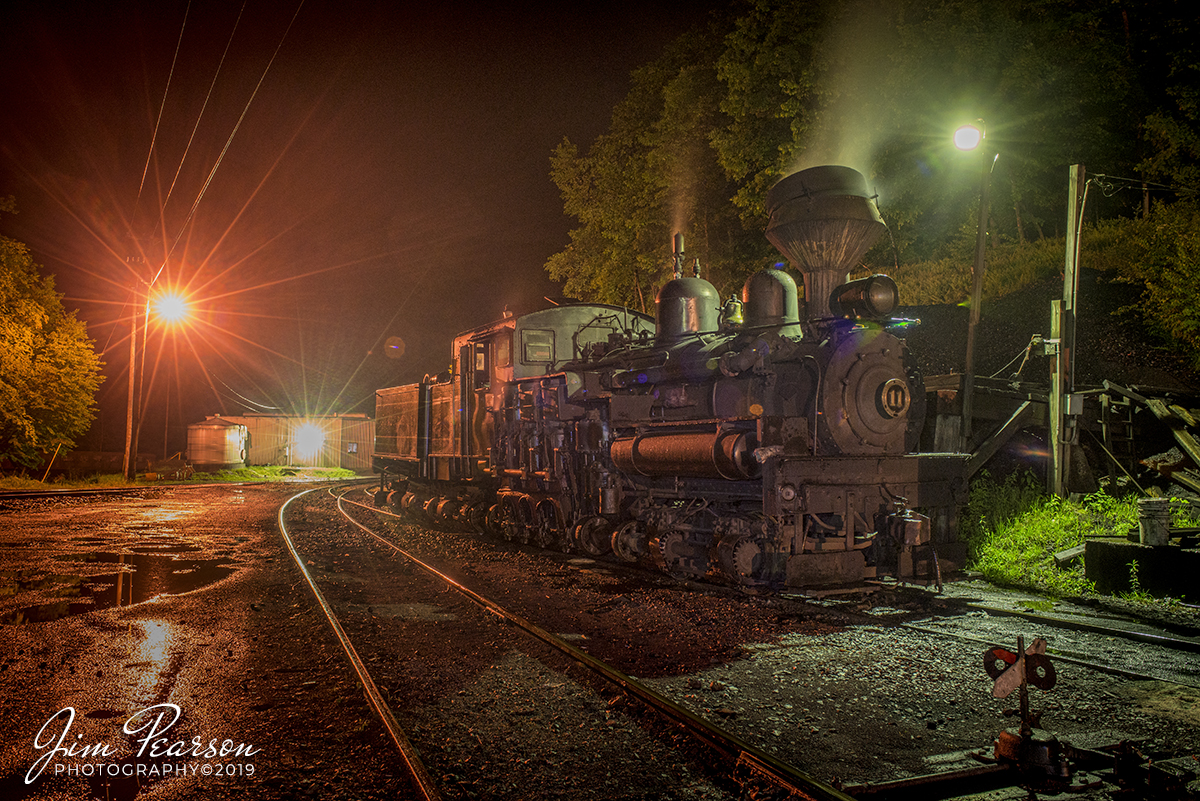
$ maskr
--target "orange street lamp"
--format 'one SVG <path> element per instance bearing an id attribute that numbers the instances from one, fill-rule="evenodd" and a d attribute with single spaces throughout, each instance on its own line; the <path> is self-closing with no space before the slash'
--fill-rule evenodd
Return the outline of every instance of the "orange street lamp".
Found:
<path id="1" fill-rule="evenodd" d="M 187 318 L 189 311 L 186 299 L 177 293 L 168 292 L 159 295 L 151 301 L 151 308 L 159 319 L 169 323 L 181 322 Z"/>
<path id="2" fill-rule="evenodd" d="M 178 293 L 166 292 L 152 296 L 148 290 L 144 306 L 140 314 L 136 307 L 131 322 L 130 353 L 125 448 L 123 463 L 123 475 L 128 480 L 133 480 L 136 475 L 137 432 L 140 428 L 140 409 L 136 409 L 139 425 L 135 426 L 135 396 L 140 395 L 141 380 L 143 376 L 149 321 L 151 313 L 163 321 L 172 323 L 183 322 L 189 315 L 187 300 Z M 142 344 L 141 365 L 138 364 L 138 345 L 139 325 L 141 329 Z M 148 289 L 153 287 L 154 281 L 150 281 Z M 155 279 L 163 272 L 161 267 Z"/>

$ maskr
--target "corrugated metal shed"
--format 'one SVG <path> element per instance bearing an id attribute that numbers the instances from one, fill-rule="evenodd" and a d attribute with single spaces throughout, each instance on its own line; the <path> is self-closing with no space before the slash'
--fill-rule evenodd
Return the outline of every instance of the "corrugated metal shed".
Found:
<path id="1" fill-rule="evenodd" d="M 247 415 L 221 415 L 220 419 L 245 426 L 249 434 L 249 452 L 248 463 L 252 465 L 290 465 L 312 467 L 340 467 L 361 472 L 370 472 L 375 421 L 363 414 L 330 415 L 301 417 L 297 416 L 251 414 Z"/>

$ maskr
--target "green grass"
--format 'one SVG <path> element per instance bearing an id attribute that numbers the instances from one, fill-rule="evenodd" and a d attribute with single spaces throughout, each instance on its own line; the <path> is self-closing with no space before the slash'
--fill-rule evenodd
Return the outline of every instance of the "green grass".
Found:
<path id="1" fill-rule="evenodd" d="M 314 480 L 335 480 L 354 479 L 357 474 L 353 471 L 341 468 L 290 467 L 281 466 L 252 466 L 213 473 L 194 473 L 190 481 L 217 482 L 293 481 Z"/>
<path id="2" fill-rule="evenodd" d="M 187 483 L 287 481 L 334 480 L 354 479 L 357 474 L 351 470 L 340 468 L 289 467 L 278 466 L 254 466 L 213 473 L 194 473 L 188 481 L 154 481 L 138 480 L 131 483 L 118 474 L 95 475 L 79 479 L 57 479 L 44 483 L 35 479 L 18 476 L 0 477 L 0 491 L 37 491 L 51 489 L 89 489 L 99 487 L 149 486 L 162 484 Z"/>
<path id="3" fill-rule="evenodd" d="M 22 476 L 0 476 L 0 491 L 38 491 L 50 489 L 86 489 L 100 487 L 121 487 L 130 485 L 120 474 L 102 474 L 89 476 L 79 479 L 54 479 L 44 483 L 39 480 Z"/>
<path id="4" fill-rule="evenodd" d="M 985 472 L 973 482 L 968 505 L 961 519 L 960 533 L 968 545 L 968 565 L 993 583 L 1036 590 L 1055 597 L 1095 594 L 1094 584 L 1086 579 L 1082 563 L 1059 569 L 1053 557 L 1056 553 L 1084 544 L 1089 537 L 1125 535 L 1138 525 L 1136 497 L 1117 498 L 1100 492 L 1072 501 L 1045 494 L 1035 477 L 1028 473 L 1014 473 L 999 483 Z M 1200 511 L 1195 505 L 1178 500 L 1174 507 L 1174 526 L 1193 526 Z M 1126 599 L 1144 601 L 1150 598 L 1135 584 L 1135 597 Z"/>

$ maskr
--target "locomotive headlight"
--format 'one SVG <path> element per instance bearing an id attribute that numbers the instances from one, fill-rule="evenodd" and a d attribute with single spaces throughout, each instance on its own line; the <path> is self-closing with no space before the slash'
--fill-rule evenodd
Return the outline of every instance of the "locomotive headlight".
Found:
<path id="1" fill-rule="evenodd" d="M 841 316 L 867 318 L 881 318 L 889 314 L 899 305 L 899 295 L 897 285 L 893 279 L 883 274 L 877 274 L 869 277 L 849 282 L 836 288 L 830 296 L 830 310 Z"/>

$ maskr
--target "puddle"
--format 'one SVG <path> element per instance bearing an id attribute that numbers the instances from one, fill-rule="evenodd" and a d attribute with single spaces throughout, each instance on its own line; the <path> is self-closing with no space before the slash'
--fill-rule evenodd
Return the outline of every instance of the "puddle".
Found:
<path id="1" fill-rule="evenodd" d="M 438 606 L 420 603 L 404 603 L 402 604 L 390 604 L 372 605 L 367 607 L 367 612 L 375 617 L 430 621 L 443 621 L 456 620 L 458 615 L 443 610 Z"/>
<path id="2" fill-rule="evenodd" d="M 187 553 L 202 550 L 199 546 L 183 544 L 176 542 L 164 542 L 159 544 L 143 544 L 130 546 L 129 550 L 136 552 L 153 553 Z"/>
<path id="3" fill-rule="evenodd" d="M 87 576 L 53 574 L 27 580 L 28 586 L 20 589 L 43 589 L 62 599 L 20 609 L 0 616 L 0 624 L 47 622 L 69 616 L 112 607 L 139 604 L 161 596 L 178 595 L 195 590 L 225 578 L 237 570 L 235 560 L 229 558 L 203 559 L 180 558 L 163 554 L 142 554 L 91 553 L 76 555 L 56 555 L 57 560 L 93 564 L 112 564 L 121 568 L 116 572 Z M 24 582 L 16 580 L 18 588 Z"/>

